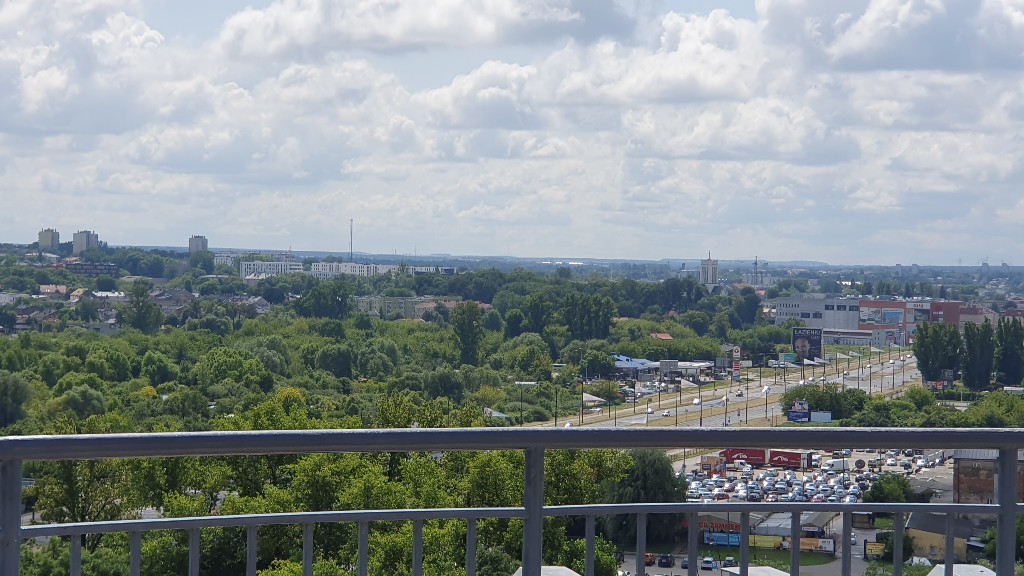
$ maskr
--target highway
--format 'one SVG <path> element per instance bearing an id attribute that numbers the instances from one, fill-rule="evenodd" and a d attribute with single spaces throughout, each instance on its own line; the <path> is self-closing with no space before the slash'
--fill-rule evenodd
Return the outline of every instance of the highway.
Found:
<path id="1" fill-rule="evenodd" d="M 836 365 L 826 367 L 823 376 L 821 367 L 807 367 L 804 372 L 805 380 L 800 380 L 800 369 L 779 370 L 762 368 L 760 378 L 756 369 L 748 369 L 744 374 L 744 381 L 731 383 L 727 386 L 720 382 L 714 390 L 709 384 L 700 387 L 688 382 L 677 392 L 655 394 L 641 398 L 635 406 L 631 404 L 621 405 L 610 411 L 606 408 L 600 414 L 590 413 L 584 415 L 583 426 L 616 427 L 657 426 L 723 427 L 741 425 L 757 426 L 774 425 L 785 421 L 786 417 L 778 404 L 780 396 L 792 386 L 807 383 L 829 382 L 839 384 L 845 388 L 857 388 L 876 396 L 892 397 L 901 393 L 907 387 L 920 381 L 915 359 L 886 361 L 869 364 L 863 361 L 860 368 L 853 362 L 848 370 L 843 361 Z M 559 418 L 559 425 L 579 426 L 579 416 Z M 736 391 L 743 391 L 743 396 L 736 396 Z M 541 425 L 555 425 L 549 421 Z"/>

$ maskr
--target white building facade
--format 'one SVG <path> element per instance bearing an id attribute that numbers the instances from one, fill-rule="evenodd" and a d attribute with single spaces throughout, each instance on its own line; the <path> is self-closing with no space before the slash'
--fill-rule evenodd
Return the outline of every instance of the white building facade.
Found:
<path id="1" fill-rule="evenodd" d="M 253 261 L 249 262 L 239 262 L 239 271 L 240 275 L 243 279 L 256 274 L 269 275 L 280 275 L 296 273 L 303 273 L 303 267 L 301 262 L 276 262 Z"/>
<path id="2" fill-rule="evenodd" d="M 858 330 L 860 317 L 860 298 L 829 297 L 825 294 L 814 293 L 790 297 L 781 297 L 776 300 L 776 307 L 775 324 L 780 325 L 791 319 L 802 321 L 806 327 L 840 330 Z"/>

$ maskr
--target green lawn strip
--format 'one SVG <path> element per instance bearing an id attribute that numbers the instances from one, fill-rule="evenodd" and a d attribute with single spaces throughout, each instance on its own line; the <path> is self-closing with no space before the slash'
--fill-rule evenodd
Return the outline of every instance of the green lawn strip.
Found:
<path id="1" fill-rule="evenodd" d="M 750 548 L 750 562 L 754 565 L 770 565 L 774 566 L 783 565 L 788 566 L 790 557 L 789 550 L 781 550 Z M 739 561 L 739 548 L 723 546 L 701 546 L 700 551 L 700 558 L 708 556 L 715 558 L 719 562 L 728 556 L 732 556 Z M 822 565 L 835 561 L 836 557 L 830 554 L 815 552 L 800 552 L 800 558 L 801 566 L 807 566 Z"/>

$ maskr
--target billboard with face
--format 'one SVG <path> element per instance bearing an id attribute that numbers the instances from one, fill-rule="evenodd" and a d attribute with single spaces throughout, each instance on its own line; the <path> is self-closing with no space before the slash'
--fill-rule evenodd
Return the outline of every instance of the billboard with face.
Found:
<path id="1" fill-rule="evenodd" d="M 795 364 L 802 365 L 804 360 L 813 360 L 816 358 L 823 358 L 822 345 L 822 329 L 818 328 L 793 328 L 792 339 L 792 348 L 796 358 Z"/>

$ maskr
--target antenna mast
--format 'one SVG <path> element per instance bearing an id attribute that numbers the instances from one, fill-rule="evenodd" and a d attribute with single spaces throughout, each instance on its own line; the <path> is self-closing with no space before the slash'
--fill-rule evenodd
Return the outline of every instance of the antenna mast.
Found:
<path id="1" fill-rule="evenodd" d="M 353 219 L 350 219 L 350 255 L 349 253 L 350 258 L 349 262 L 354 262 L 353 253 Z"/>

